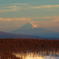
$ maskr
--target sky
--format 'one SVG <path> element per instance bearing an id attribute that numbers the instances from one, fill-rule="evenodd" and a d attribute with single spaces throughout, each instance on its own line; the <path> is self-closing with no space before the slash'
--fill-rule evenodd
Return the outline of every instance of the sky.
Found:
<path id="1" fill-rule="evenodd" d="M 38 26 L 52 31 L 59 32 L 59 0 L 0 0 L 0 31 L 9 32 L 14 30 L 20 27 L 29 22 L 30 22 L 37 25 Z"/>

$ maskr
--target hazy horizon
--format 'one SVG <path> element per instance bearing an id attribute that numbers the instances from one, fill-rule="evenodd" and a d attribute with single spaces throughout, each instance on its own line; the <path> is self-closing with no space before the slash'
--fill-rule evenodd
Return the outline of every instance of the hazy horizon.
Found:
<path id="1" fill-rule="evenodd" d="M 50 1 L 44 0 L 29 0 L 31 1 L 27 0 L 22 1 L 24 0 L 16 0 L 18 1 L 14 0 L 9 0 L 11 1 L 7 0 L 3 1 L 5 0 L 1 0 L 0 3 L 0 31 L 9 32 L 14 30 L 20 27 L 29 22 L 31 22 L 33 24 L 39 26 L 37 27 L 41 27 L 52 31 L 59 32 L 59 0 L 51 0 L 53 1 L 49 0 Z"/>

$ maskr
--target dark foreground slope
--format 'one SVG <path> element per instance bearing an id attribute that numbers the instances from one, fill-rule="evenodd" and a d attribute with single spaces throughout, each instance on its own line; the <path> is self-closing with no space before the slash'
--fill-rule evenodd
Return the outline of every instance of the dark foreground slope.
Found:
<path id="1" fill-rule="evenodd" d="M 14 34 L 5 32 L 1 32 L 0 30 L 0 38 L 42 38 L 38 36 L 28 35 L 18 34 Z"/>

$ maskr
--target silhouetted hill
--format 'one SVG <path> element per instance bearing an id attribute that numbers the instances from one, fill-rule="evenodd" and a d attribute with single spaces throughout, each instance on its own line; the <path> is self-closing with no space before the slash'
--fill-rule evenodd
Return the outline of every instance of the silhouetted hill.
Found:
<path id="1" fill-rule="evenodd" d="M 35 38 L 33 39 L 37 38 L 41 38 L 41 37 L 29 35 L 17 34 L 15 34 L 3 32 L 0 31 L 0 38 Z"/>

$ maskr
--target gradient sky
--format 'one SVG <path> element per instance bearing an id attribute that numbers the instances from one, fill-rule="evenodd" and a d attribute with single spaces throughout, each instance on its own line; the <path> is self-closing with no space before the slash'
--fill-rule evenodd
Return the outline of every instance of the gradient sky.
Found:
<path id="1" fill-rule="evenodd" d="M 10 32 L 11 31 L 18 28 L 26 23 L 30 22 L 39 26 L 40 27 L 44 27 L 42 28 L 48 29 L 52 31 L 59 32 L 59 0 L 1 0 L 0 3 L 0 31 Z"/>

